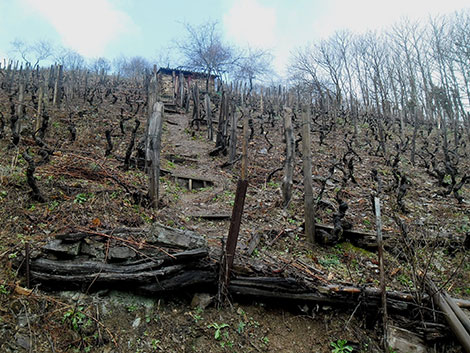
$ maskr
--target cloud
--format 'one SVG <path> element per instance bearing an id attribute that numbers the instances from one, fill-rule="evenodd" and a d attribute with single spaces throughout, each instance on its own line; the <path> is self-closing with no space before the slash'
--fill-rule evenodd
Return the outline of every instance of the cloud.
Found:
<path id="1" fill-rule="evenodd" d="M 412 20 L 422 20 L 427 21 L 428 17 L 452 12 L 464 8 L 468 7 L 468 0 L 448 0 L 444 1 L 440 0 L 415 1 L 403 0 L 386 1 L 370 0 L 358 0 L 354 1 L 346 0 L 333 0 L 328 3 L 328 14 L 324 15 L 321 20 L 316 23 L 314 27 L 316 33 L 323 38 L 328 36 L 337 30 L 346 28 L 359 33 L 375 29 L 380 30 L 389 27 L 398 22 L 401 18 L 406 17 Z"/>
<path id="2" fill-rule="evenodd" d="M 254 47 L 268 48 L 276 44 L 276 28 L 277 22 L 276 11 L 274 8 L 261 5 L 257 0 L 235 0 L 232 7 L 223 17 L 223 22 L 227 35 L 238 43 L 243 45 L 247 44 Z"/>
<path id="3" fill-rule="evenodd" d="M 95 57 L 104 55 L 105 49 L 108 44 L 122 35 L 138 31 L 137 27 L 129 16 L 125 13 L 113 7 L 109 0 L 22 0 L 24 5 L 29 7 L 29 9 L 39 13 L 43 17 L 53 26 L 60 36 L 64 45 L 73 49 L 87 57 Z"/>

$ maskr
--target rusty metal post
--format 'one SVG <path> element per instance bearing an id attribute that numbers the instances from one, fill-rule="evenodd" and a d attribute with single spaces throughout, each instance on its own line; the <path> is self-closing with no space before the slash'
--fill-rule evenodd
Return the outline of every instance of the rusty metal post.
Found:
<path id="1" fill-rule="evenodd" d="M 25 263 L 26 281 L 26 288 L 31 288 L 30 271 L 30 245 L 31 244 L 27 243 L 25 245 Z"/>

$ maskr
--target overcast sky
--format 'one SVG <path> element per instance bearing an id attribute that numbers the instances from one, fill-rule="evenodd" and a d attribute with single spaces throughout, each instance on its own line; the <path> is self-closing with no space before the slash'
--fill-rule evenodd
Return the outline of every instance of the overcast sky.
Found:
<path id="1" fill-rule="evenodd" d="M 152 0 L 0 0 L 0 58 L 9 56 L 12 40 L 19 39 L 32 42 L 43 38 L 72 49 L 89 58 L 104 56 L 111 59 L 122 54 L 128 56 L 138 55 L 152 59 L 165 54 L 173 39 L 182 37 L 185 31 L 183 23 L 199 24 L 210 19 L 219 21 L 221 29 L 227 39 L 240 46 L 248 44 L 273 50 L 275 57 L 275 68 L 281 72 L 287 63 L 290 51 L 295 47 L 326 37 L 337 29 L 348 29 L 357 32 L 386 27 L 404 17 L 425 19 L 430 15 L 444 14 L 470 7 L 469 0 L 278 0 L 174 0 L 170 1 Z"/>

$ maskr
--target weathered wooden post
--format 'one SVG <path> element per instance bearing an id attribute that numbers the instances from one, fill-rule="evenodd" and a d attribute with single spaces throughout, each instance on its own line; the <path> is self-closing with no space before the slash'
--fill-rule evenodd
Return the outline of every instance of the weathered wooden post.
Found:
<path id="1" fill-rule="evenodd" d="M 229 231 L 227 239 L 222 270 L 222 282 L 218 286 L 226 289 L 229 283 L 239 234 L 244 205 L 248 184 L 247 176 L 248 160 L 248 109 L 244 106 L 244 102 L 242 102 L 242 108 L 244 111 L 244 125 L 243 150 L 241 175 L 238 181 L 230 225 Z"/>
<path id="2" fill-rule="evenodd" d="M 146 164 L 151 164 L 148 171 L 149 175 L 149 189 L 150 205 L 153 209 L 158 207 L 159 193 L 160 158 L 161 139 L 164 108 L 164 104 L 158 101 L 158 85 L 156 73 L 155 69 L 149 84 L 148 101 L 148 116 L 146 132 Z"/>
<path id="3" fill-rule="evenodd" d="M 310 120 L 310 105 L 306 105 L 303 109 L 302 114 L 302 153 L 303 163 L 304 185 L 304 206 L 305 228 L 305 234 L 307 241 L 310 245 L 313 245 L 315 241 L 314 205 L 312 181 L 312 168 L 311 151 Z"/>
<path id="4" fill-rule="evenodd" d="M 16 111 L 12 110 L 15 113 L 11 116 L 12 136 L 12 142 L 14 146 L 18 146 L 20 140 L 21 128 L 23 122 L 24 114 L 24 97 L 25 89 L 24 76 L 20 71 L 19 78 L 20 82 L 19 83 L 18 104 L 16 107 Z"/>
<path id="5" fill-rule="evenodd" d="M 231 117 L 231 124 L 230 139 L 229 160 L 230 163 L 234 163 L 236 159 L 236 155 L 237 135 L 237 120 L 236 113 L 237 112 L 233 111 Z"/>
<path id="6" fill-rule="evenodd" d="M 295 147 L 295 142 L 291 116 L 292 110 L 289 108 L 284 108 L 284 131 L 286 143 L 286 156 L 284 168 L 284 175 L 282 183 L 283 209 L 287 209 L 292 197 L 293 175 L 294 171 Z"/>
<path id="7" fill-rule="evenodd" d="M 61 97 L 62 91 L 61 93 L 62 88 L 63 72 L 63 65 L 59 65 L 58 67 L 58 71 L 55 82 L 54 87 L 53 102 L 53 106 L 56 107 L 60 105 Z"/>
<path id="8" fill-rule="evenodd" d="M 199 90 L 197 82 L 196 82 L 193 88 L 193 109 L 192 120 L 190 123 L 190 127 L 191 127 L 196 123 L 197 128 L 199 131 L 200 119 L 199 99 Z"/>
<path id="9" fill-rule="evenodd" d="M 386 286 L 385 279 L 384 260 L 383 243 L 382 224 L 381 215 L 380 200 L 378 197 L 374 197 L 374 207 L 376 219 L 376 223 L 377 241 L 379 262 L 380 280 L 380 286 L 382 306 L 382 313 L 384 349 L 387 350 L 388 348 L 388 322 L 387 307 Z"/>
<path id="10" fill-rule="evenodd" d="M 260 90 L 260 114 L 263 115 L 264 110 L 263 93 L 263 87 L 261 87 Z"/>
<path id="11" fill-rule="evenodd" d="M 176 97 L 178 90 L 176 74 L 176 73 L 173 69 L 172 74 L 172 103 L 176 103 Z"/>
<path id="12" fill-rule="evenodd" d="M 148 125 L 148 135 L 147 133 L 148 148 L 147 153 L 151 162 L 149 170 L 149 187 L 150 205 L 153 209 L 158 207 L 159 193 L 160 158 L 161 139 L 164 104 L 158 101 L 154 103 L 151 115 L 149 116 Z"/>
<path id="13" fill-rule="evenodd" d="M 179 81 L 178 79 L 179 87 L 179 99 L 180 107 L 183 107 L 184 103 L 184 88 L 185 82 L 183 73 L 180 70 L 179 75 Z"/>
<path id="14" fill-rule="evenodd" d="M 223 129 L 224 127 L 227 112 L 227 108 L 228 100 L 226 88 L 224 87 L 222 91 L 222 97 L 220 102 L 219 113 L 218 127 L 216 139 L 216 148 L 220 148 L 222 150 L 225 146 L 225 138 Z"/>
<path id="15" fill-rule="evenodd" d="M 44 91 L 44 87 L 40 80 L 39 83 L 38 103 L 37 111 L 35 129 L 35 133 L 40 129 L 41 125 L 42 115 L 43 111 Z"/>
<path id="16" fill-rule="evenodd" d="M 208 93 L 205 93 L 205 95 L 204 99 L 206 115 L 208 132 L 208 140 L 212 141 L 213 137 L 213 133 L 212 118 L 211 104 L 210 97 Z"/>

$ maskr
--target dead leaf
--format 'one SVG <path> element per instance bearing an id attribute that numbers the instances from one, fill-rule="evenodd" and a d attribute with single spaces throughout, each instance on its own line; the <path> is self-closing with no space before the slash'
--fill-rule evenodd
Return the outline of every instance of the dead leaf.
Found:
<path id="1" fill-rule="evenodd" d="M 32 291 L 33 290 L 22 287 L 17 284 L 15 286 L 14 292 L 17 294 L 27 296 L 31 295 Z"/>
<path id="2" fill-rule="evenodd" d="M 98 228 L 101 224 L 101 222 L 99 218 L 94 218 L 91 223 L 91 226 L 89 227 L 94 228 Z"/>

